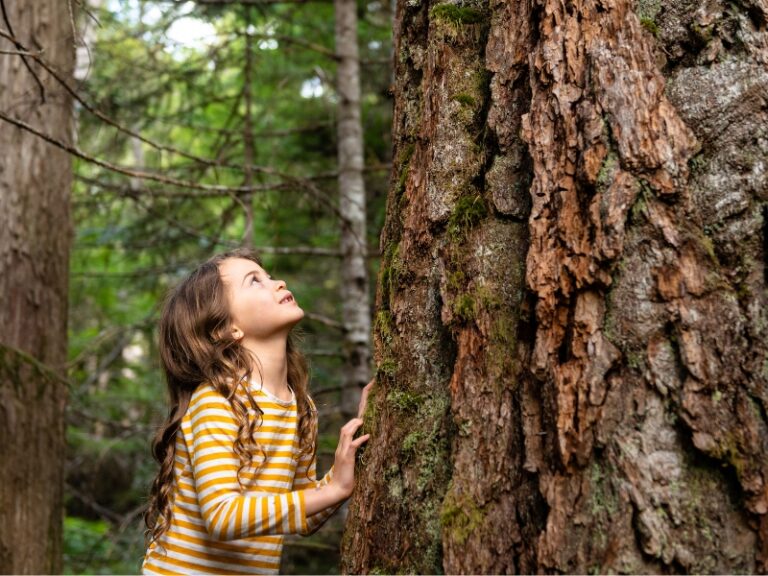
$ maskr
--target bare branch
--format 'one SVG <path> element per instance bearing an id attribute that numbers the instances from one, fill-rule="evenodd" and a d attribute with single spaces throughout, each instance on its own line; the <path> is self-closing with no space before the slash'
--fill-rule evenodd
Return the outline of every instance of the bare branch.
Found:
<path id="1" fill-rule="evenodd" d="M 0 8 L 2 12 L 3 19 L 8 30 L 8 33 L 3 32 L 1 35 L 13 43 L 19 51 L 28 52 L 17 40 L 8 16 L 4 0 L 0 0 Z M 41 102 L 45 104 L 45 89 L 42 82 L 27 60 L 25 55 L 20 56 L 24 64 L 31 74 L 39 87 Z"/>
<path id="2" fill-rule="evenodd" d="M 105 123 L 159 151 L 175 154 L 208 166 L 219 166 L 220 164 L 217 160 L 200 157 L 171 146 L 159 144 L 126 127 L 99 111 L 77 93 L 59 73 L 40 56 L 27 50 L 20 44 L 0 31 L 0 35 L 14 41 L 20 50 L 25 50 L 79 103 L 90 113 Z M 251 166 L 251 170 L 269 174 L 275 173 L 269 167 Z"/>
<path id="3" fill-rule="evenodd" d="M 27 56 L 33 57 L 43 52 L 41 51 L 37 53 L 36 53 L 24 51 L 2 50 L 0 50 L 0 54 L 10 55 Z"/>
<path id="4" fill-rule="evenodd" d="M 339 330 L 343 329 L 342 323 L 331 318 L 317 313 L 306 312 L 305 317 L 309 319 L 317 322 L 332 328 Z M 340 254 L 337 255 L 340 256 Z"/>
<path id="5" fill-rule="evenodd" d="M 196 190 L 208 193 L 207 195 L 237 195 L 263 191 L 265 186 L 245 186 L 231 187 L 219 185 L 209 185 L 176 178 L 163 176 L 156 173 L 134 170 L 110 163 L 87 154 L 76 147 L 65 143 L 60 140 L 38 130 L 25 122 L 9 116 L 3 112 L 0 112 L 0 119 L 31 133 L 59 148 L 80 159 L 106 169 L 132 178 L 147 180 L 169 185 Z M 281 174 L 273 170 L 274 175 L 279 175 L 301 186 L 333 211 L 334 215 L 339 215 L 338 210 L 314 184 L 306 180 Z M 275 189 L 274 184 L 267 189 Z M 206 195 L 200 193 L 201 197 Z"/>

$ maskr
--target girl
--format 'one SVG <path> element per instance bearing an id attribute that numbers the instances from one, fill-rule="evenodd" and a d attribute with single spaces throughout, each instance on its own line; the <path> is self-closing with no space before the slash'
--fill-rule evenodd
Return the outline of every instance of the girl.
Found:
<path id="1" fill-rule="evenodd" d="M 309 534 L 319 528 L 353 491 L 355 450 L 368 440 L 369 434 L 353 439 L 363 420 L 356 418 L 342 427 L 333 469 L 320 481 L 316 480 L 315 464 L 317 412 L 308 394 L 308 364 L 292 342 L 291 329 L 305 316 L 283 281 L 271 279 L 253 252 L 239 250 L 216 256 L 199 267 L 170 294 L 160 320 L 160 353 L 171 399 L 170 415 L 153 443 L 153 453 L 160 465 L 145 518 L 150 542 L 142 565 L 144 574 L 166 573 L 269 574 L 279 571 L 283 533 Z M 360 405 L 360 417 L 372 382 L 364 390 Z"/>

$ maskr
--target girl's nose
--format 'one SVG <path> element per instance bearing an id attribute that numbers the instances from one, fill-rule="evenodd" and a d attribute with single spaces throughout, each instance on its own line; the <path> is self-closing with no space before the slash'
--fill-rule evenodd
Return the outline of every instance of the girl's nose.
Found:
<path id="1" fill-rule="evenodd" d="M 281 280 L 275 280 L 276 290 L 285 289 L 286 289 L 286 285 L 285 281 Z"/>

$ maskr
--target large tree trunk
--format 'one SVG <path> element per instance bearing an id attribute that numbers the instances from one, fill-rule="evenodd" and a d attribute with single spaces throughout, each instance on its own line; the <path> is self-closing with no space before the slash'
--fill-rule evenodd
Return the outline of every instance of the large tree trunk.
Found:
<path id="1" fill-rule="evenodd" d="M 376 357 L 380 377 L 365 424 L 372 432 L 344 540 L 344 569 L 351 572 L 735 572 L 768 570 L 768 320 L 766 284 L 768 162 L 768 6 L 765 2 L 617 1 L 491 1 L 461 5 L 399 2 L 396 21 L 395 168 L 382 244 L 384 256 L 377 294 Z"/>
<path id="2" fill-rule="evenodd" d="M 340 294 L 342 305 L 344 368 L 343 375 L 342 412 L 346 418 L 356 417 L 361 388 L 368 383 L 370 375 L 370 346 L 371 316 L 367 262 L 366 199 L 363 175 L 364 161 L 364 145 L 361 118 L 360 73 L 357 38 L 357 2 L 353 0 L 335 0 L 335 24 L 336 52 L 338 59 L 337 79 L 338 101 L 338 176 L 341 228 L 341 279 Z"/>
<path id="3" fill-rule="evenodd" d="M 0 319 L 0 461 L 0 570 L 4 573 L 60 573 L 61 565 L 66 388 L 62 378 L 66 359 L 68 262 L 70 238 L 69 196 L 72 179 L 70 157 L 36 137 L 4 123 L 0 127 Z M 71 100 L 31 58 L 26 57 L 27 66 L 18 54 L 0 54 L 0 110 L 66 142 L 72 141 Z M 67 1 L 39 0 L 34 2 L 6 1 L 2 29 L 14 33 L 17 40 L 29 51 L 44 50 L 43 55 L 66 79 L 71 75 L 74 62 L 73 34 Z M 0 50 L 18 52 L 23 50 L 5 39 L 0 39 Z M 44 86 L 39 85 L 29 68 L 33 70 Z"/>

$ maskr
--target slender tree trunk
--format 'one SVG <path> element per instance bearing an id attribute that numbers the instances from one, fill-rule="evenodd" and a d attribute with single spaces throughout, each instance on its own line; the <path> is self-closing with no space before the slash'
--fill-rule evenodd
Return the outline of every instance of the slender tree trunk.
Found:
<path id="1" fill-rule="evenodd" d="M 72 180 L 70 157 L 39 139 L 8 125 L 0 126 L 0 316 L 0 441 L 2 466 L 0 473 L 0 570 L 4 573 L 60 573 L 61 565 L 66 387 L 63 383 L 67 344 L 67 294 L 70 235 L 69 197 Z M 0 56 L 0 110 L 36 126 L 64 142 L 72 142 L 72 102 L 31 59 L 5 53 Z M 67 78 L 71 75 L 74 63 L 73 32 L 67 2 L 41 0 L 33 3 L 13 1 L 4 3 L 2 29 L 12 33 L 28 50 L 43 50 L 47 59 Z M 0 49 L 19 52 L 19 47 L 3 38 Z"/>
<path id="2" fill-rule="evenodd" d="M 495 0 L 461 5 L 399 2 L 396 20 L 395 165 L 382 244 L 383 262 L 377 288 L 376 358 L 380 376 L 365 426 L 374 434 L 364 458 L 344 540 L 344 569 L 351 572 L 751 572 L 768 570 L 768 322 L 766 282 L 768 166 L 768 6 L 763 2 L 625 1 Z"/>
<path id="3" fill-rule="evenodd" d="M 253 99 L 252 95 L 253 79 L 253 39 L 251 31 L 252 15 L 250 6 L 244 7 L 245 15 L 245 53 L 243 95 L 245 108 L 244 112 L 243 133 L 243 151 L 244 177 L 243 186 L 252 187 L 254 183 L 253 167 L 255 159 L 255 145 L 253 133 Z M 254 224 L 253 195 L 249 193 L 242 198 L 244 209 L 245 229 L 242 244 L 249 247 L 254 246 Z"/>
<path id="4" fill-rule="evenodd" d="M 366 216 L 366 200 L 363 176 L 364 160 L 364 146 L 361 119 L 360 76 L 357 37 L 357 3 L 353 0 L 335 0 L 336 38 L 336 50 L 339 60 L 337 72 L 338 108 L 338 160 L 341 226 L 341 279 L 342 321 L 344 328 L 344 351 L 345 363 L 342 402 L 342 411 L 346 417 L 356 416 L 361 389 L 370 379 L 370 343 L 371 317 L 367 263 Z"/>

